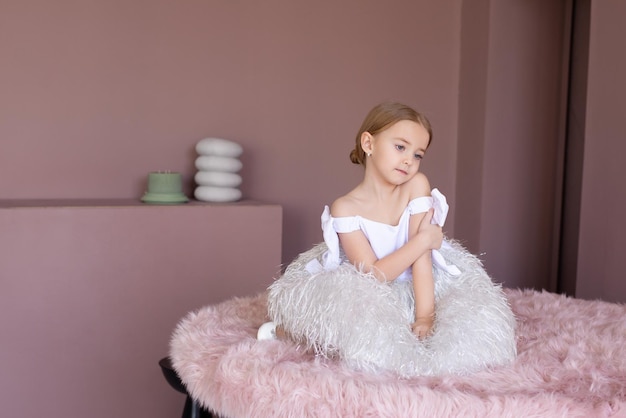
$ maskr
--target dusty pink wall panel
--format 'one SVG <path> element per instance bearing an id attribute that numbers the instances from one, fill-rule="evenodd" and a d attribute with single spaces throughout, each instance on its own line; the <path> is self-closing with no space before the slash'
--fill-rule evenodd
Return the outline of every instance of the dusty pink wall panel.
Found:
<path id="1" fill-rule="evenodd" d="M 282 212 L 280 206 L 243 203 L 232 205 L 143 206 L 139 204 L 103 207 L 0 207 L 0 255 L 1 277 L 0 306 L 1 352 L 4 363 L 2 374 L 12 379 L 3 379 L 0 393 L 1 415 L 15 418 L 37 416 L 43 412 L 49 417 L 87 416 L 100 418 L 141 416 L 168 417 L 181 415 L 184 397 L 168 387 L 156 362 L 167 354 L 169 337 L 178 320 L 190 310 L 235 296 L 253 294 L 267 288 L 280 266 Z"/>
<path id="2" fill-rule="evenodd" d="M 626 282 L 623 278 L 624 252 L 626 248 L 626 184 L 624 180 L 624 157 L 626 150 L 624 127 L 624 111 L 626 107 L 626 84 L 623 77 L 626 72 L 626 56 L 623 45 L 626 10 L 626 2 L 591 2 L 591 12 L 587 90 L 587 116 L 585 128 L 585 151 L 583 164 L 578 262 L 578 273 L 576 287 L 576 296 L 591 299 L 600 299 L 619 302 L 626 302 Z"/>
<path id="3" fill-rule="evenodd" d="M 325 204 L 354 186 L 362 174 L 348 159 L 354 136 L 367 111 L 381 100 L 402 100 L 424 111 L 434 123 L 437 138 L 424 165 L 434 184 L 454 200 L 454 151 L 456 136 L 460 1 L 404 0 L 394 5 L 368 0 L 297 2 L 286 0 L 253 1 L 193 0 L 170 1 L 100 0 L 90 2 L 33 0 L 0 2 L 0 199 L 133 198 L 143 194 L 147 172 L 155 170 L 174 170 L 183 173 L 187 194 L 193 186 L 195 143 L 206 136 L 224 137 L 243 144 L 242 190 L 246 199 L 275 202 L 285 207 L 284 263 L 321 240 L 319 217 Z M 454 229 L 454 218 L 450 216 L 449 231 Z"/>

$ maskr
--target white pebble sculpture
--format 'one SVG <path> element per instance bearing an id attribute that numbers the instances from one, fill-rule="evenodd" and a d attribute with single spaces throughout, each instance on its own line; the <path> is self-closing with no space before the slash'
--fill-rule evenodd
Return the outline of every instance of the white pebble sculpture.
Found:
<path id="1" fill-rule="evenodd" d="M 196 143 L 196 151 L 199 155 L 195 162 L 197 172 L 194 178 L 196 185 L 194 195 L 197 200 L 211 202 L 233 202 L 241 199 L 242 194 L 239 188 L 243 178 L 238 174 L 242 167 L 242 163 L 239 158 L 243 151 L 242 147 L 234 141 L 218 138 L 205 138 Z"/>

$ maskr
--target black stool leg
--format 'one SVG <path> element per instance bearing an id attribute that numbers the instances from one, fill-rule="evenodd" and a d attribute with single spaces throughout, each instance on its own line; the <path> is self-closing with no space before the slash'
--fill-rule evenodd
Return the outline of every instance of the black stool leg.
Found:
<path id="1" fill-rule="evenodd" d="M 169 357 L 165 357 L 158 362 L 168 383 L 176 390 L 187 395 L 183 412 L 182 418 L 216 418 L 218 417 L 208 410 L 202 408 L 198 402 L 194 401 L 187 391 L 184 385 L 175 371 L 172 366 Z"/>
<path id="2" fill-rule="evenodd" d="M 196 402 L 192 400 L 191 405 L 191 411 L 190 418 L 200 418 L 200 408 L 197 402 Z M 189 396 L 188 399 L 191 399 Z"/>

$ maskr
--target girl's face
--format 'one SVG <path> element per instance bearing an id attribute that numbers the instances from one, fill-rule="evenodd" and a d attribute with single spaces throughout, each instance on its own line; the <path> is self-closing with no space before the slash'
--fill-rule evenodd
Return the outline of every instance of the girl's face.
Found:
<path id="1" fill-rule="evenodd" d="M 362 145 L 366 153 L 372 153 L 368 158 L 367 166 L 375 165 L 384 177 L 393 184 L 402 184 L 411 179 L 418 172 L 419 166 L 428 146 L 429 136 L 427 130 L 417 123 L 409 120 L 402 120 L 373 136 L 366 132 L 362 138 Z"/>

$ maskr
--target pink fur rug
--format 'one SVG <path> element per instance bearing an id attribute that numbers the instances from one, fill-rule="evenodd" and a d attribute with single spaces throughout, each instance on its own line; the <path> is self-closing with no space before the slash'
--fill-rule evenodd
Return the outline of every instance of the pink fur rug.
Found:
<path id="1" fill-rule="evenodd" d="M 351 371 L 339 362 L 317 357 L 286 341 L 256 341 L 256 330 L 266 319 L 266 294 L 243 298 L 237 298 L 191 313 L 180 322 L 172 337 L 170 353 L 174 366 L 194 398 L 223 417 L 546 417 L 626 417 L 626 305 L 575 299 L 551 293 L 506 289 L 507 296 L 518 321 L 517 337 L 518 357 L 513 364 L 482 371 L 468 376 L 448 376 L 400 379 L 390 374 L 368 374 Z"/>

